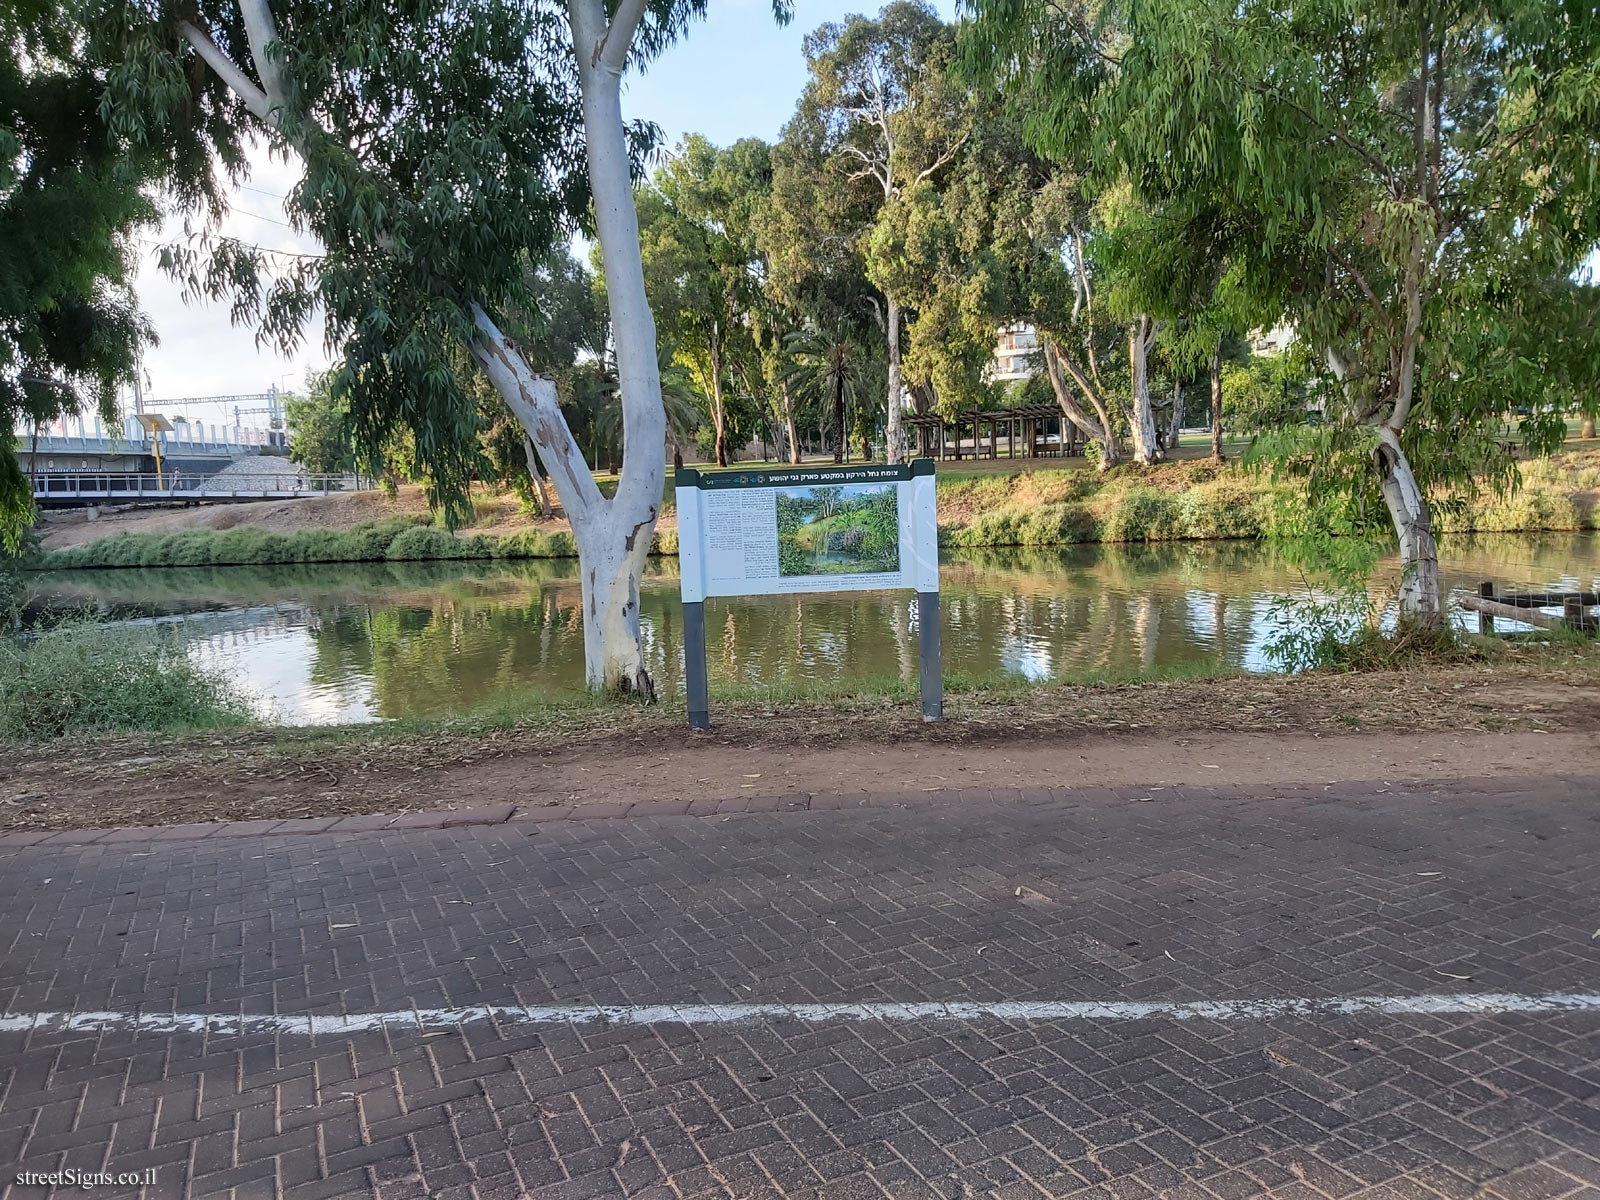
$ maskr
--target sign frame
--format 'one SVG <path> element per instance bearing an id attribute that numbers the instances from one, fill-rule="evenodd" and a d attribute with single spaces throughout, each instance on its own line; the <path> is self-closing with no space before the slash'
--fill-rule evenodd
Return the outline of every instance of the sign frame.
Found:
<path id="1" fill-rule="evenodd" d="M 703 730 L 710 728 L 704 606 L 707 596 L 784 595 L 816 591 L 915 590 L 919 636 L 920 699 L 924 722 L 940 721 L 943 714 L 935 463 L 924 457 L 903 464 L 841 464 L 708 470 L 678 467 L 674 479 L 679 528 L 680 584 L 684 617 L 685 676 L 690 727 Z M 896 501 L 897 540 L 894 571 L 850 569 L 813 574 L 785 573 L 777 510 L 781 499 L 798 506 L 813 503 L 810 493 L 817 488 L 837 489 L 840 496 L 853 490 L 870 507 L 872 494 L 894 486 Z"/>

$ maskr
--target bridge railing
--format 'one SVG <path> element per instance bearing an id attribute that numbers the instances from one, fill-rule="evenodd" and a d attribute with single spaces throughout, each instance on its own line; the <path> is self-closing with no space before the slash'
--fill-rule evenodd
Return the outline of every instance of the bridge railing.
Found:
<path id="1" fill-rule="evenodd" d="M 292 472 L 223 476 L 216 474 L 173 472 L 152 474 L 90 471 L 43 473 L 34 476 L 33 496 L 36 500 L 57 501 L 76 499 L 209 499 L 294 497 L 369 490 L 376 486 L 376 480 L 360 475 L 333 475 Z"/>

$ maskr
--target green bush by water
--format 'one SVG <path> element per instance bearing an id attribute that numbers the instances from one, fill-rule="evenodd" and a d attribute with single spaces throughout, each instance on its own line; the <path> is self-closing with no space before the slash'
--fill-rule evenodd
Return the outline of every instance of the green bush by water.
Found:
<path id="1" fill-rule="evenodd" d="M 342 532 L 323 530 L 277 533 L 247 526 L 226 530 L 189 530 L 167 534 L 119 534 L 83 545 L 46 553 L 28 565 L 44 569 L 231 566 L 346 562 L 537 558 L 576 558 L 578 549 L 570 532 L 529 530 L 501 536 L 483 534 L 456 536 L 417 517 L 367 523 Z M 652 554 L 677 554 L 676 530 L 658 530 L 652 543 Z"/>
<path id="2" fill-rule="evenodd" d="M 31 637 L 0 637 L 0 740 L 40 740 L 69 735 L 138 731 L 159 732 L 244 724 L 252 720 L 246 702 L 223 676 L 198 666 L 161 629 L 108 626 L 89 620 L 75 620 Z"/>

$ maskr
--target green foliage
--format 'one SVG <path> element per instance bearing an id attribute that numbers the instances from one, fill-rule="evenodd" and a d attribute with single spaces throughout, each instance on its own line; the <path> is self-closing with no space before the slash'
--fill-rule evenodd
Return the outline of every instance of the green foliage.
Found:
<path id="1" fill-rule="evenodd" d="M 417 526 L 403 531 L 388 546 L 385 557 L 391 560 L 402 561 L 441 559 L 462 559 L 489 556 L 482 553 L 474 553 L 480 540 L 458 538 L 447 530 L 426 526 Z"/>
<path id="2" fill-rule="evenodd" d="M 33 740 L 121 731 L 164 732 L 245 724 L 251 719 L 247 704 L 222 673 L 203 669 L 190 660 L 168 631 L 107 626 L 90 619 L 78 619 L 23 637 L 0 636 L 0 740 Z"/>
<path id="3" fill-rule="evenodd" d="M 1058 503 L 1030 507 L 1010 506 L 982 514 L 965 527 L 945 526 L 940 531 L 941 545 L 953 548 L 969 548 L 995 546 L 1034 546 L 1065 545 L 1098 540 L 1098 524 L 1092 510 L 1083 503 Z"/>
<path id="4" fill-rule="evenodd" d="M 1237 433 L 1255 434 L 1304 423 L 1307 419 L 1308 374 L 1295 355 L 1284 354 L 1271 356 L 1252 356 L 1244 363 L 1226 363 L 1221 370 L 1224 426 Z"/>
<path id="5" fill-rule="evenodd" d="M 0 552 L 14 551 L 33 514 L 32 494 L 17 464 L 11 437 L 14 426 L 92 410 L 114 420 L 116 386 L 133 378 L 141 347 L 155 339 L 130 289 L 138 252 L 134 236 L 159 222 L 155 192 L 164 185 L 191 199 L 216 195 L 196 141 L 199 110 L 176 106 L 157 139 L 143 139 L 126 123 L 102 119 L 108 76 L 114 73 L 118 46 L 105 32 L 109 17 L 93 0 L 17 0 L 0 6 Z M 126 97 L 126 113 L 149 115 L 153 96 L 147 91 Z M 236 147 L 217 146 L 223 165 L 237 164 Z M 189 98 L 184 81 L 166 81 Z"/>
<path id="6" fill-rule="evenodd" d="M 331 394 L 331 379 L 328 373 L 315 373 L 308 381 L 308 395 L 292 396 L 285 401 L 285 413 L 289 436 L 290 456 L 313 473 L 342 473 L 355 471 L 357 463 L 356 449 L 350 432 L 348 410 Z"/>
<path id="7" fill-rule="evenodd" d="M 37 563 L 40 551 L 38 535 L 31 527 L 21 531 L 14 553 L 0 545 L 0 630 L 18 625 L 27 569 Z"/>
<path id="8" fill-rule="evenodd" d="M 461 537 L 429 523 L 426 517 L 408 517 L 361 524 L 343 532 L 321 530 L 279 534 L 251 527 L 147 535 L 123 534 L 43 555 L 36 564 L 45 569 L 258 565 L 341 562 L 516 558 L 552 558 L 577 557 L 576 545 L 570 532 L 529 530 L 499 537 L 484 535 Z M 675 535 L 671 540 L 672 552 L 676 550 Z"/>
<path id="9" fill-rule="evenodd" d="M 729 446 L 739 444 L 758 431 L 772 404 L 762 350 L 775 339 L 772 306 L 762 294 L 763 265 L 754 226 L 770 192 L 770 148 L 758 139 L 743 139 L 724 149 L 692 134 L 654 175 L 652 189 L 639 197 L 641 251 L 647 288 L 660 339 L 676 363 L 687 369 L 712 430 L 705 453 L 725 465 Z"/>
<path id="10" fill-rule="evenodd" d="M 1286 541 L 1282 546 L 1289 562 L 1302 570 L 1302 589 L 1273 599 L 1263 653 L 1277 669 L 1293 672 L 1316 670 L 1346 671 L 1394 669 L 1417 664 L 1471 661 L 1482 656 L 1448 623 L 1433 628 L 1409 623 L 1396 630 L 1386 629 L 1383 619 L 1393 599 L 1372 585 L 1372 572 L 1383 547 L 1372 539 L 1344 539 L 1338 542 L 1322 535 Z"/>
<path id="11" fill-rule="evenodd" d="M 1516 484 L 1502 424 L 1508 409 L 1519 411 L 1518 431 L 1527 448 L 1549 451 L 1561 435 L 1561 414 L 1593 402 L 1600 357 L 1593 289 L 1571 279 L 1600 236 L 1600 175 L 1594 171 L 1594 130 L 1600 122 L 1600 26 L 1591 7 L 1534 1 L 1392 4 L 1382 0 L 1251 0 L 1220 6 L 1199 0 L 1061 7 L 1046 0 L 977 0 L 965 47 L 969 64 L 1025 110 L 1028 135 L 1038 149 L 1088 170 L 1105 194 L 1126 188 L 1132 217 L 1099 246 L 1105 263 L 1127 270 L 1111 289 L 1113 307 L 1138 306 L 1196 327 L 1272 323 L 1275 314 L 1294 324 L 1334 428 L 1318 438 L 1282 437 L 1260 448 L 1305 483 L 1317 514 L 1338 502 L 1353 523 L 1383 509 L 1373 475 L 1415 471 L 1425 491 L 1503 492 Z M 1270 428 L 1284 417 L 1259 396 L 1247 406 Z M 1373 429 L 1398 437 L 1400 453 L 1379 444 Z"/>
<path id="12" fill-rule="evenodd" d="M 546 532 L 535 530 L 528 530 L 496 538 L 490 539 L 492 556 L 497 558 L 577 558 L 577 548 L 571 534 L 565 531 Z"/>
<path id="13" fill-rule="evenodd" d="M 529 298 L 525 268 L 567 237 L 587 205 L 574 56 L 553 4 L 539 0 L 492 0 L 474 6 L 469 21 L 447 0 L 361 0 L 332 6 L 293 0 L 273 4 L 278 50 L 274 121 L 262 123 L 197 60 L 180 24 L 190 20 L 238 63 L 251 61 L 240 9 L 224 0 L 204 0 L 185 10 L 161 10 L 156 24 L 139 24 L 146 10 L 129 8 L 121 44 L 124 59 L 105 98 L 108 110 L 140 137 L 157 142 L 190 97 L 171 95 L 145 120 L 133 105 L 144 78 L 194 78 L 219 121 L 218 139 L 258 136 L 304 162 L 304 177 L 285 202 L 291 222 L 322 245 L 322 254 L 280 256 L 220 234 L 220 212 L 200 213 L 197 237 L 163 252 L 164 265 L 193 293 L 230 303 L 235 320 L 254 325 L 263 339 L 292 349 L 320 310 L 324 341 L 342 355 L 329 383 L 370 474 L 381 474 L 384 455 L 400 436 L 408 437 L 430 497 L 453 522 L 466 518 L 467 484 L 476 472 L 478 418 L 463 359 L 478 337 L 474 309 L 512 313 Z M 682 23 L 677 9 L 648 23 L 658 39 Z"/>
<path id="14" fill-rule="evenodd" d="M 1101 523 L 1100 539 L 1109 542 L 1161 541 L 1191 536 L 1184 520 L 1184 505 L 1178 495 L 1135 485 L 1121 494 Z"/>

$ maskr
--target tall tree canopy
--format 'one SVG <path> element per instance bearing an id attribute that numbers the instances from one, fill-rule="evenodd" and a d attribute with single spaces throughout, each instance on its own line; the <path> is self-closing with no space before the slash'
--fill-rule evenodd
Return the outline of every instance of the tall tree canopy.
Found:
<path id="1" fill-rule="evenodd" d="M 815 214 L 793 213 L 794 231 L 811 233 L 808 243 L 839 237 L 851 243 L 846 254 L 859 260 L 883 300 L 874 313 L 887 350 L 886 437 L 889 462 L 898 461 L 904 452 L 902 358 L 906 272 L 893 235 L 880 230 L 913 189 L 942 176 L 970 135 L 969 94 L 948 72 L 955 36 L 931 8 L 917 0 L 894 0 L 874 19 L 851 15 L 844 23 L 823 25 L 804 42 L 810 78 L 785 135 L 787 146 L 782 168 L 795 176 L 776 185 L 778 202 L 817 204 Z M 807 253 L 804 244 L 791 253 Z"/>
<path id="2" fill-rule="evenodd" d="M 1540 332 L 1572 295 L 1563 285 L 1600 234 L 1600 173 L 1595 169 L 1600 113 L 1600 11 L 1581 0 L 1356 0 L 1246 0 L 1223 9 L 1197 0 L 1081 6 L 1042 0 L 975 0 L 969 55 L 982 68 L 1028 96 L 1030 136 L 1047 153 L 1093 142 L 1098 173 L 1127 179 L 1136 199 L 1158 209 L 1178 197 L 1174 218 L 1185 224 L 1219 213 L 1260 231 L 1260 252 L 1252 266 L 1284 300 L 1285 314 L 1329 367 L 1336 420 L 1316 431 L 1315 453 L 1301 456 L 1319 493 L 1356 481 L 1351 459 L 1367 459 L 1399 536 L 1406 573 L 1401 605 L 1408 620 L 1437 624 L 1442 608 L 1427 487 L 1511 478 L 1510 458 L 1497 434 L 1509 406 L 1528 404 L 1521 431 L 1530 447 L 1547 449 L 1560 433 L 1551 394 L 1553 344 Z"/>

